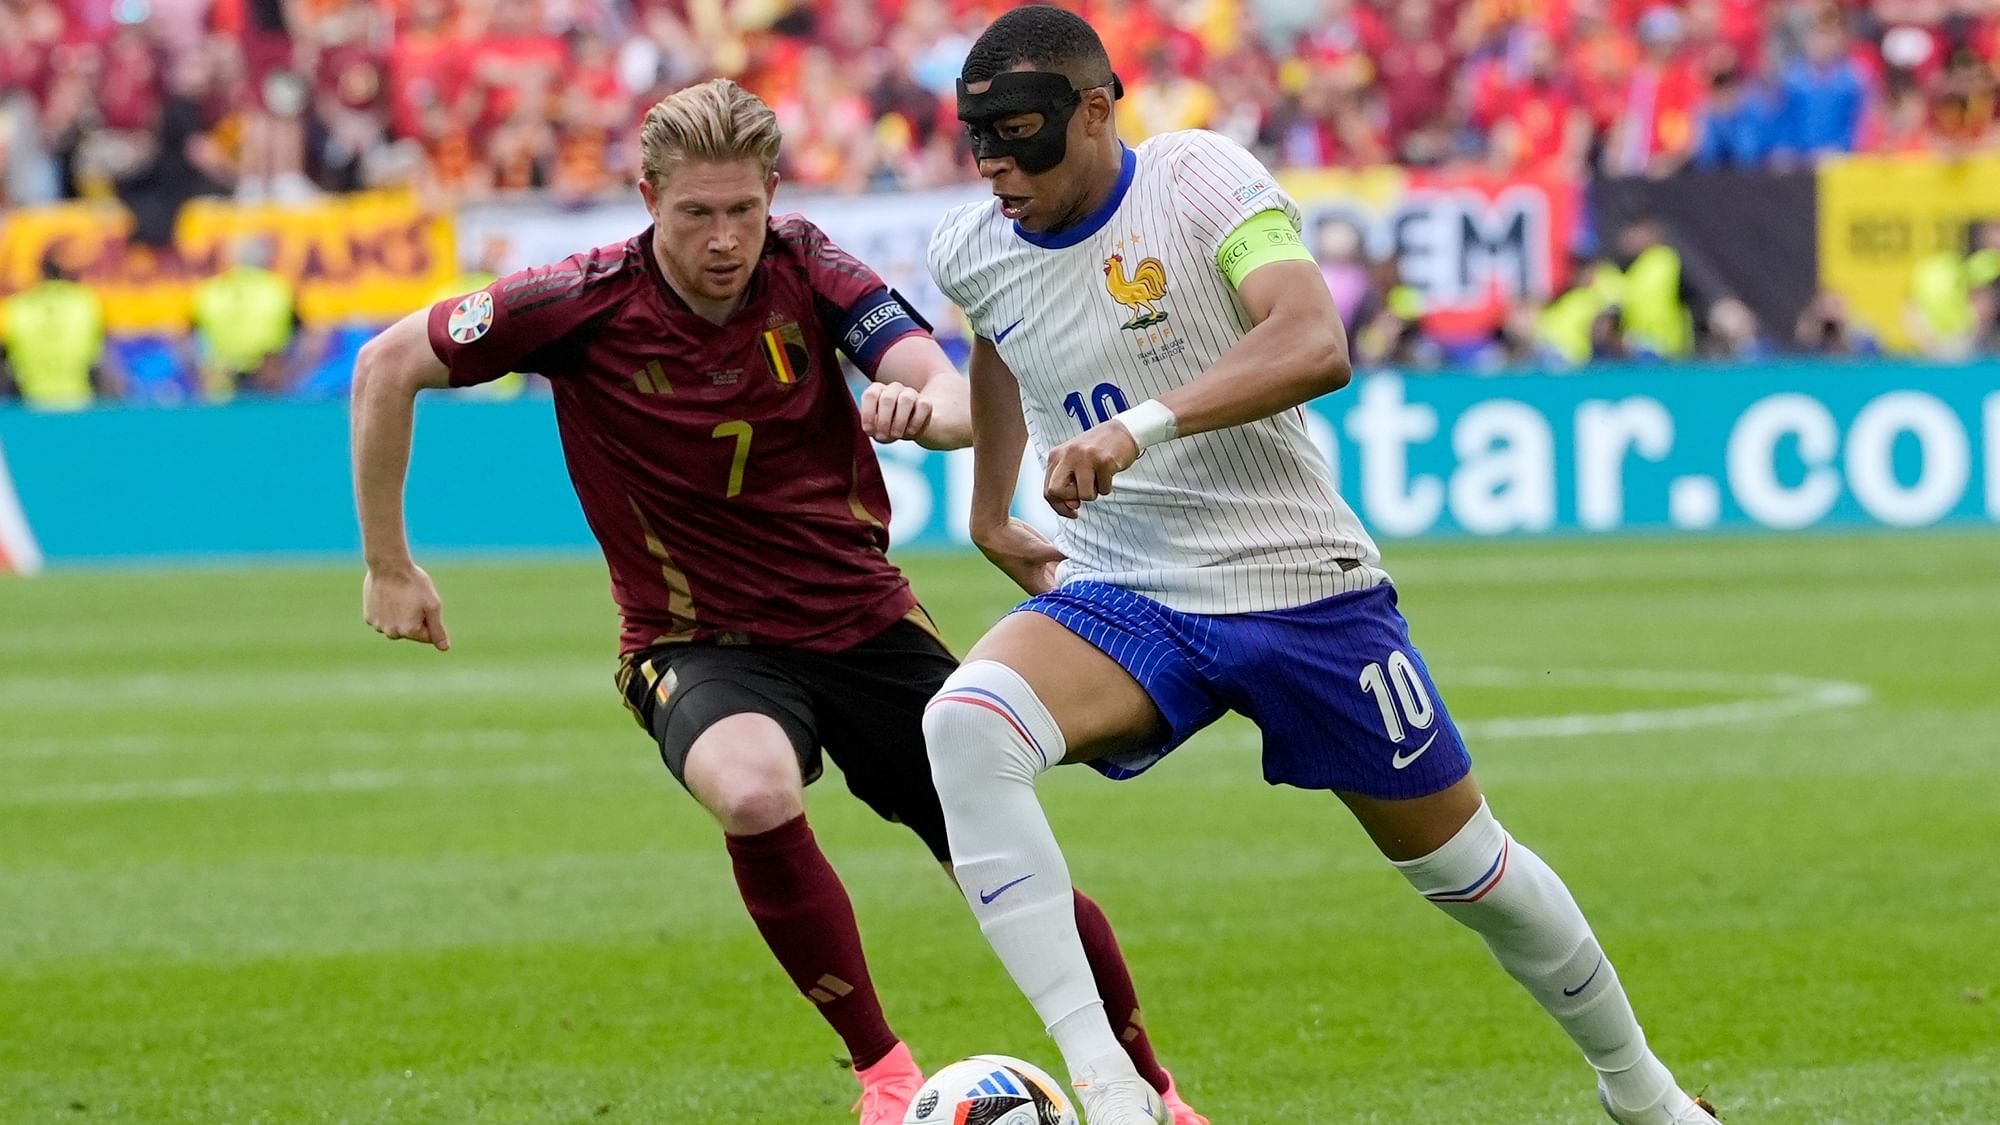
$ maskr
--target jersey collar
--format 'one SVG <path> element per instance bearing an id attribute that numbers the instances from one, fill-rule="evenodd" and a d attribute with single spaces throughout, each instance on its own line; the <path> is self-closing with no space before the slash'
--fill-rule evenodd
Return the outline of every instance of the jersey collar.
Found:
<path id="1" fill-rule="evenodd" d="M 693 310 L 669 282 L 653 250 L 656 225 L 649 225 L 637 240 L 643 267 L 655 284 L 656 291 L 669 310 L 717 328 L 724 327 L 740 318 L 744 312 L 762 300 L 767 284 L 767 263 L 779 238 L 775 227 L 767 223 L 766 241 L 759 259 L 752 267 L 752 274 L 743 298 L 738 307 L 722 325 L 717 325 Z"/>
<path id="2" fill-rule="evenodd" d="M 1023 229 L 1017 221 L 1014 225 L 1015 234 L 1031 244 L 1046 249 L 1064 249 L 1078 244 L 1094 235 L 1106 225 L 1122 203 L 1136 173 L 1136 153 L 1121 144 L 1121 172 L 1114 190 L 1099 208 L 1074 225 L 1058 230 L 1043 232 L 1034 232 Z"/>

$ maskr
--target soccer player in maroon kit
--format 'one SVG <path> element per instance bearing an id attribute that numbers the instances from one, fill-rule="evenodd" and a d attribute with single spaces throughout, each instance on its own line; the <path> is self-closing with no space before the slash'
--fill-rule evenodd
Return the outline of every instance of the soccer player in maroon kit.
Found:
<path id="1" fill-rule="evenodd" d="M 365 620 L 385 636 L 450 647 L 434 585 L 409 554 L 401 510 L 418 390 L 479 384 L 518 369 L 550 377 L 566 461 L 585 515 L 606 556 L 623 625 L 617 685 L 675 777 L 720 821 L 739 887 L 754 922 L 787 973 L 845 1042 L 862 1084 L 862 1125 L 899 1125 L 923 1075 L 881 1014 L 848 896 L 805 823 L 802 792 L 831 754 L 858 798 L 916 833 L 942 864 L 950 854 L 921 729 L 922 708 L 957 666 L 899 570 L 886 558 L 889 500 L 870 441 L 915 440 L 933 448 L 960 448 L 971 441 L 967 387 L 915 314 L 873 273 L 800 216 L 770 217 L 780 133 L 770 109 L 731 82 L 716 79 L 656 104 L 643 124 L 640 192 L 655 225 L 635 238 L 520 272 L 406 318 L 362 348 L 352 391 L 355 482 L 367 564 Z M 1078 891 L 1075 910 L 1099 988 L 1137 1066 L 1163 1093 L 1173 1089 L 1141 1025 L 1133 985 L 1104 914 Z M 841 377 L 836 348 L 872 379 L 858 405 Z M 1205 1121 L 1173 1094 L 1177 1125 Z"/>

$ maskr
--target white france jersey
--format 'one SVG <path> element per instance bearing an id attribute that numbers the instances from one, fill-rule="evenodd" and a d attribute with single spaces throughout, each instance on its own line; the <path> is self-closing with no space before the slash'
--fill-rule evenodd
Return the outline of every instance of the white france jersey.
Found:
<path id="1" fill-rule="evenodd" d="M 1123 410 L 1195 380 L 1253 327 L 1243 303 L 1216 264 L 1220 244 L 1245 220 L 1262 211 L 1280 209 L 1298 226 L 1300 210 L 1267 170 L 1242 147 L 1210 131 L 1164 133 L 1125 153 L 1121 183 L 1103 209 L 1075 226 L 1048 236 L 1021 231 L 1000 213 L 997 201 L 963 205 L 948 213 L 932 236 L 928 264 L 941 290 L 964 310 L 975 333 L 993 344 L 1018 379 L 1030 439 L 1040 464 L 1052 448 Z M 1068 557 L 1058 581 L 1095 580 L 1124 588 L 1188 613 L 1223 614 L 1285 609 L 1385 581 L 1376 546 L 1336 490 L 1324 457 L 1309 439 L 1300 409 L 1155 445 L 1115 479 L 1112 494 L 1084 505 L 1079 519 L 1060 521 L 1055 541 Z"/>

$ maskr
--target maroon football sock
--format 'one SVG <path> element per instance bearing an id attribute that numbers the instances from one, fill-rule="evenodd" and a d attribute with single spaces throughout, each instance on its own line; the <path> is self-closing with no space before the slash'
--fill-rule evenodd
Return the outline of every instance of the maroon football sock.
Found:
<path id="1" fill-rule="evenodd" d="M 1169 1077 L 1159 1063 L 1142 1021 L 1135 987 L 1109 921 L 1097 905 L 1078 889 L 1074 893 L 1077 924 L 1087 958 L 1111 1027 L 1122 1043 L 1140 1075 L 1157 1091 L 1165 1093 Z"/>
<path id="2" fill-rule="evenodd" d="M 842 1038 L 858 1071 L 882 1059 L 899 1041 L 885 1021 L 865 960 L 856 920 L 847 892 L 818 846 L 803 814 L 774 829 L 754 835 L 724 836 L 742 898 L 765 941 L 801 993 L 813 1001 L 822 1017 Z"/>

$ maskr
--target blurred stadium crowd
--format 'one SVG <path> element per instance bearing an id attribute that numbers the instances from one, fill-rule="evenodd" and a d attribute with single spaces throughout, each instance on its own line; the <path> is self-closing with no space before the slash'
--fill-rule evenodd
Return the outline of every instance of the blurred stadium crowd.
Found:
<path id="1" fill-rule="evenodd" d="M 581 197 L 619 188 L 627 178 L 636 121 L 664 93 L 705 76 L 732 75 L 776 106 L 787 135 L 785 174 L 794 183 L 841 191 L 922 187 L 971 177 L 950 103 L 957 67 L 974 34 L 1007 3 L 989 0 L 0 0 L 0 89 L 13 91 L 0 141 L 5 200 L 19 205 L 75 196 L 232 191 L 243 198 L 296 198 L 316 192 L 415 182 L 447 201 L 534 189 Z M 1201 125 L 1230 135 L 1280 167 L 1450 164 L 1657 174 L 1680 168 L 1798 163 L 1822 152 L 2000 149 L 1996 96 L 2000 0 L 1088 0 L 1078 6 L 1102 32 L 1130 92 L 1121 124 L 1130 137 Z"/>
<path id="2" fill-rule="evenodd" d="M 117 200 L 133 213 L 132 243 L 165 246 L 185 203 L 199 195 L 290 205 L 369 188 L 408 190 L 430 211 L 523 197 L 566 207 L 629 193 L 639 119 L 658 97 L 704 76 L 731 75 L 771 102 L 784 125 L 786 182 L 824 193 L 914 190 L 976 179 L 953 112 L 953 85 L 965 50 L 1004 0 L 0 0 L 0 205 Z M 1128 87 L 1119 126 L 1128 139 L 1199 125 L 1233 136 L 1276 168 L 1477 169 L 1500 176 L 1660 178 L 1689 170 L 1804 170 L 1824 153 L 1928 153 L 1954 157 L 2000 152 L 2000 0 L 1069 0 L 1099 28 Z M 1311 233 L 1363 366 L 1568 367 L 1599 359 L 1873 353 L 1880 347 L 1834 292 L 1816 294 L 1794 323 L 1762 323 L 1684 238 L 1644 215 L 1595 234 L 1559 292 L 1509 308 L 1495 329 L 1470 343 L 1437 338 L 1404 264 L 1351 227 L 1323 223 Z M 289 282 L 268 270 L 271 249 L 248 240 L 221 257 L 190 303 L 192 339 L 169 364 L 190 398 L 295 390 L 340 362 L 340 348 L 301 328 Z M 59 406 L 125 394 L 94 296 L 51 254 L 40 283 L 8 298 L 0 392 Z M 1941 359 L 2000 350 L 2000 222 L 1973 222 L 1964 245 L 1920 264 L 1909 282 L 1908 346 Z M 505 246 L 466 247 L 454 293 L 479 286 L 503 267 Z"/>

